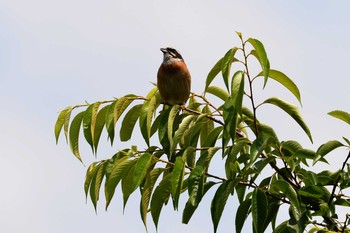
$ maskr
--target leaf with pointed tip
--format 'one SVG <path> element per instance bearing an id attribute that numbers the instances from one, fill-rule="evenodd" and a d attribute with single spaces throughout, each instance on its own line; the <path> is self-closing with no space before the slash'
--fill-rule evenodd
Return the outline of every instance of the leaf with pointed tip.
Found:
<path id="1" fill-rule="evenodd" d="M 200 201 L 202 197 L 204 176 L 204 170 L 202 166 L 195 166 L 192 170 L 189 177 L 188 182 L 188 183 L 189 203 L 193 206 L 197 206 Z"/>
<path id="2" fill-rule="evenodd" d="M 127 107 L 135 100 L 136 95 L 130 94 L 125 96 L 124 96 L 118 99 L 116 106 L 115 104 L 114 113 L 114 126 L 118 120 Z"/>
<path id="3" fill-rule="evenodd" d="M 250 38 L 246 41 L 249 43 L 254 47 L 254 50 L 250 53 L 256 57 L 260 64 L 261 65 L 264 78 L 264 88 L 266 84 L 269 76 L 270 66 L 270 64 L 264 47 L 262 43 L 258 40 L 253 38 Z"/>
<path id="4" fill-rule="evenodd" d="M 92 178 L 94 177 L 95 173 L 97 170 L 99 163 L 100 162 L 95 162 L 91 164 L 90 164 L 86 172 L 86 176 L 84 184 L 84 189 L 86 197 L 87 198 L 88 193 Z"/>
<path id="5" fill-rule="evenodd" d="M 192 122 L 195 118 L 197 116 L 192 115 L 188 115 L 190 116 L 187 116 L 183 119 L 178 128 L 175 132 L 175 133 L 171 141 L 171 146 L 170 151 L 174 151 L 177 145 L 180 140 L 180 139 L 184 134 L 184 133 L 189 127 Z M 168 125 L 169 127 L 169 122 Z M 168 129 L 169 131 L 169 128 Z"/>
<path id="6" fill-rule="evenodd" d="M 289 183 L 284 180 L 275 180 L 271 185 L 270 191 L 279 195 L 282 194 L 286 196 L 284 197 L 287 197 L 293 206 L 295 206 L 299 212 L 301 211 L 300 202 L 297 193 Z"/>
<path id="7" fill-rule="evenodd" d="M 106 162 L 103 162 L 98 165 L 98 167 L 91 181 L 90 188 L 90 197 L 93 204 L 96 212 L 97 212 L 97 203 L 99 199 L 99 193 L 102 181 L 104 177 L 105 169 L 105 168 L 107 164 Z"/>
<path id="8" fill-rule="evenodd" d="M 79 134 L 82 121 L 84 115 L 84 111 L 82 111 L 75 116 L 71 123 L 69 131 L 69 138 L 70 146 L 71 150 L 77 159 L 78 158 L 82 163 L 82 161 L 79 150 Z"/>
<path id="9" fill-rule="evenodd" d="M 248 200 L 243 201 L 239 206 L 237 210 L 235 221 L 236 229 L 236 233 L 240 233 L 243 227 L 245 221 L 249 214 L 251 210 L 251 203 L 252 203 L 251 199 L 246 199 Z"/>
<path id="10" fill-rule="evenodd" d="M 153 221 L 155 225 L 157 229 L 158 227 L 158 222 L 161 211 L 164 204 L 169 198 L 169 197 L 171 193 L 171 185 L 172 173 L 168 173 L 162 180 L 156 188 L 152 196 L 150 207 L 153 220 Z"/>
<path id="11" fill-rule="evenodd" d="M 135 168 L 133 182 L 134 189 L 136 189 L 141 184 L 145 177 L 150 167 L 154 162 L 154 158 L 153 154 L 148 153 L 144 153 L 144 154 L 139 157 L 141 158 L 139 158 Z"/>
<path id="12" fill-rule="evenodd" d="M 120 131 L 120 140 L 123 141 L 128 141 L 131 137 L 133 130 L 138 119 L 140 115 L 140 111 L 142 107 L 142 104 L 138 104 L 138 105 L 133 106 L 126 114 L 122 122 L 121 128 Z"/>
<path id="13" fill-rule="evenodd" d="M 64 132 L 67 142 L 68 140 L 68 136 L 67 138 L 68 132 L 68 126 L 71 113 L 73 109 L 74 108 L 70 106 L 62 110 L 59 115 L 56 122 L 55 127 L 55 131 L 56 145 L 58 142 L 59 136 L 62 129 L 63 128 L 64 128 Z"/>
<path id="14" fill-rule="evenodd" d="M 84 137 L 91 147 L 91 148 L 94 153 L 94 146 L 93 142 L 95 126 L 96 122 L 96 118 L 99 106 L 100 106 L 101 102 L 97 102 L 90 105 L 89 105 L 84 114 L 83 121 L 83 129 Z"/>
<path id="15" fill-rule="evenodd" d="M 322 144 L 317 150 L 316 153 L 316 157 L 315 155 L 313 164 L 315 164 L 317 162 L 327 154 L 335 149 L 339 147 L 344 146 L 342 143 L 336 140 L 331 140 L 326 143 Z"/>
<path id="16" fill-rule="evenodd" d="M 347 112 L 340 110 L 335 110 L 330 112 L 329 111 L 328 115 L 332 116 L 341 120 L 347 123 L 348 124 L 350 124 L 350 114 Z"/>
<path id="17" fill-rule="evenodd" d="M 156 168 L 152 170 L 146 178 L 145 184 L 142 191 L 141 198 L 140 207 L 141 217 L 143 222 L 146 228 L 146 223 L 148 210 L 152 192 L 157 179 L 164 171 L 164 168 Z"/>
<path id="18" fill-rule="evenodd" d="M 226 101 L 229 96 L 230 96 L 228 92 L 225 90 L 219 87 L 215 86 L 209 86 L 206 91 L 206 92 L 211 94 L 219 98 L 224 101 Z"/>
<path id="19" fill-rule="evenodd" d="M 269 77 L 273 79 L 281 84 L 285 87 L 296 97 L 300 104 L 301 104 L 301 97 L 300 92 L 297 86 L 288 76 L 281 72 L 280 71 L 271 69 L 269 72 Z M 261 73 L 258 74 L 258 76 L 262 76 L 264 75 L 262 71 Z"/>
<path id="20" fill-rule="evenodd" d="M 125 211 L 125 208 L 128 200 L 131 194 L 135 191 L 135 187 L 133 183 L 135 168 L 136 168 L 136 164 L 134 164 L 134 165 L 130 167 L 128 171 L 126 172 L 122 178 L 121 183 L 121 187 L 123 195 L 123 211 Z"/>
<path id="21" fill-rule="evenodd" d="M 209 73 L 206 80 L 206 84 L 204 92 L 207 92 L 207 89 L 213 80 L 218 74 L 221 70 L 221 69 L 223 58 L 221 58 L 214 66 Z"/>
<path id="22" fill-rule="evenodd" d="M 242 71 L 237 71 L 233 76 L 231 86 L 231 98 L 234 105 L 235 111 L 237 111 L 238 114 L 242 115 L 242 104 L 244 93 L 244 72 Z"/>
<path id="23" fill-rule="evenodd" d="M 256 233 L 263 233 L 265 229 L 264 226 L 268 211 L 268 207 L 266 194 L 261 190 L 259 188 L 255 188 L 253 192 L 251 205 L 252 213 L 253 225 Z"/>
<path id="24" fill-rule="evenodd" d="M 200 140 L 202 148 L 205 141 L 210 132 L 214 129 L 214 122 L 208 119 L 207 120 L 206 114 L 211 115 L 212 115 L 212 113 L 208 105 L 205 105 L 202 110 L 203 115 L 199 116 L 196 121 L 196 124 L 202 125 L 201 129 L 200 130 Z"/>
<path id="25" fill-rule="evenodd" d="M 115 100 L 111 103 L 113 104 L 108 105 L 108 107 L 107 111 L 105 115 L 105 124 L 109 138 L 112 146 L 114 138 L 115 131 L 114 114 L 114 110 L 116 105 L 118 101 L 118 99 Z"/>
<path id="26" fill-rule="evenodd" d="M 173 139 L 173 131 L 174 123 L 175 119 L 178 114 L 180 110 L 181 109 L 179 105 L 174 105 L 171 109 L 169 115 L 167 123 L 167 131 L 168 139 L 170 143 L 170 155 L 172 155 L 174 147 L 172 137 Z"/>
<path id="27" fill-rule="evenodd" d="M 109 107 L 109 105 L 108 105 L 106 106 L 105 106 L 101 109 L 99 111 L 96 116 L 95 124 L 94 129 L 93 140 L 93 144 L 95 152 L 95 154 L 97 153 L 97 149 L 101 134 L 104 126 L 105 126 L 106 114 Z"/>
<path id="28" fill-rule="evenodd" d="M 281 99 L 276 97 L 273 97 L 268 99 L 263 102 L 264 104 L 267 103 L 272 104 L 282 109 L 283 110 L 293 118 L 299 125 L 302 128 L 309 138 L 311 142 L 313 141 L 312 138 L 310 131 L 308 127 L 302 118 L 296 106 L 289 103 Z"/>
<path id="29" fill-rule="evenodd" d="M 226 86 L 227 90 L 229 90 L 229 78 L 230 74 L 231 66 L 233 62 L 238 61 L 234 56 L 238 49 L 237 47 L 232 47 L 224 56 L 221 65 L 222 77 L 223 75 L 224 82 Z"/>
<path id="30" fill-rule="evenodd" d="M 229 181 L 224 181 L 219 187 L 217 190 L 211 203 L 211 216 L 214 227 L 214 233 L 218 232 L 217 231 L 217 228 L 223 212 L 225 206 L 228 198 L 229 194 L 233 192 L 236 181 L 232 180 L 227 180 Z"/>
<path id="31" fill-rule="evenodd" d="M 128 156 L 125 156 L 115 161 L 109 175 L 106 180 L 105 185 L 106 208 L 107 209 L 113 197 L 115 190 L 115 189 L 126 172 L 128 172 L 131 166 L 137 162 L 136 158 L 132 159 Z"/>
<path id="32" fill-rule="evenodd" d="M 156 94 L 149 99 L 151 100 L 145 100 L 143 106 L 141 107 L 139 121 L 141 132 L 144 139 L 148 146 L 149 146 L 149 139 L 150 139 L 152 123 L 153 115 L 157 107 L 158 107 L 160 103 L 159 96 L 158 98 Z"/>
<path id="33" fill-rule="evenodd" d="M 172 196 L 174 208 L 176 210 L 178 210 L 178 205 L 179 199 L 183 184 L 184 172 L 185 164 L 182 157 L 176 157 L 176 158 L 172 173 L 171 185 L 172 189 Z"/>

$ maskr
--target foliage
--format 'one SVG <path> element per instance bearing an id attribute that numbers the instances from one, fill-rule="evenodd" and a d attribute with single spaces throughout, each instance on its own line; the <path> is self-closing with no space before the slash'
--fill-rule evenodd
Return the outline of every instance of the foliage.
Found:
<path id="1" fill-rule="evenodd" d="M 241 232 L 247 217 L 251 214 L 254 233 L 264 232 L 270 226 L 273 232 L 349 232 L 350 215 L 341 222 L 336 210 L 338 206 L 350 207 L 349 189 L 350 183 L 350 166 L 348 162 L 350 154 L 344 159 L 343 167 L 334 172 L 326 170 L 318 173 L 310 171 L 309 166 L 320 162 L 327 163 L 326 156 L 335 149 L 341 147 L 350 148 L 350 141 L 343 136 L 345 143 L 335 140 L 324 143 L 315 151 L 304 148 L 299 142 L 292 140 L 280 141 L 273 128 L 258 120 L 257 109 L 268 105 L 272 105 L 286 112 L 301 128 L 312 142 L 312 137 L 309 129 L 296 106 L 277 97 L 271 97 L 258 104 L 254 96 L 254 85 L 256 80 L 263 79 L 264 88 L 270 79 L 277 81 L 301 103 L 301 96 L 298 88 L 293 81 L 281 72 L 270 68 L 270 64 L 263 44 L 257 39 L 251 38 L 244 40 L 241 33 L 237 33 L 241 41 L 241 45 L 230 49 L 213 67 L 207 76 L 203 95 L 192 93 L 187 106 L 163 106 L 156 86 L 146 96 L 128 95 L 111 100 L 73 106 L 65 108 L 59 115 L 55 127 L 56 143 L 62 130 L 75 157 L 82 161 L 79 149 L 80 128 L 93 153 L 96 153 L 102 131 L 105 129 L 112 145 L 115 138 L 116 121 L 121 120 L 120 141 L 129 141 L 137 124 L 148 148 L 142 151 L 135 146 L 120 150 L 109 159 L 95 162 L 88 167 L 84 187 L 96 209 L 102 185 L 104 191 L 107 209 L 114 195 L 116 188 L 120 183 L 125 206 L 130 195 L 137 190 L 141 192 L 140 209 L 141 218 L 147 228 L 146 217 L 149 211 L 157 228 L 162 207 L 171 201 L 174 209 L 178 211 L 180 196 L 188 197 L 183 213 L 183 223 L 188 223 L 206 193 L 210 189 L 217 189 L 211 203 L 211 215 L 215 233 L 228 198 L 234 195 L 238 197 L 239 205 L 235 220 L 236 232 Z M 220 177 L 208 172 L 213 156 L 222 156 L 226 177 Z M 328 114 L 350 124 L 350 114 L 336 109 Z M 289 218 L 282 222 L 277 223 L 276 218 L 282 205 L 287 206 L 289 210 Z M 253 76 L 250 63 L 255 59 L 261 67 L 261 72 Z M 212 84 L 214 79 L 220 79 L 220 72 L 224 88 Z M 219 104 L 214 105 L 208 98 L 217 97 Z M 84 108 L 71 120 L 72 111 Z M 151 145 L 151 137 L 158 139 L 158 145 Z M 241 69 L 232 71 L 233 63 Z"/>

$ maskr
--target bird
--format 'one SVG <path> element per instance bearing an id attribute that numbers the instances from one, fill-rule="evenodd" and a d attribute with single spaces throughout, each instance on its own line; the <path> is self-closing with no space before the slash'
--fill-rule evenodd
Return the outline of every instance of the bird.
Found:
<path id="1" fill-rule="evenodd" d="M 191 76 L 186 64 L 183 58 L 179 52 L 176 49 L 169 47 L 159 49 L 163 52 L 163 60 L 158 70 L 157 77 L 157 86 L 161 97 L 163 101 L 163 104 L 172 106 L 175 105 L 179 105 L 183 107 L 186 103 L 190 95 L 191 85 Z"/>

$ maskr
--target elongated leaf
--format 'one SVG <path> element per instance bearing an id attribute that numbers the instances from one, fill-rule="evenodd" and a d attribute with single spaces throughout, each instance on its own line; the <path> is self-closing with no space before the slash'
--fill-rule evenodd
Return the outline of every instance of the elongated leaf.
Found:
<path id="1" fill-rule="evenodd" d="M 148 170 L 154 161 L 153 162 L 154 157 L 152 154 L 148 153 L 144 153 L 139 159 L 137 162 L 134 173 L 133 183 L 134 189 L 138 187 L 142 182 L 146 175 L 148 171 Z"/>
<path id="2" fill-rule="evenodd" d="M 86 197 L 87 198 L 88 193 L 92 178 L 94 177 L 95 173 L 97 170 L 99 166 L 98 167 L 99 163 L 100 162 L 95 162 L 91 164 L 90 165 L 87 170 L 86 175 L 86 176 L 84 184 L 84 189 Z"/>
<path id="3" fill-rule="evenodd" d="M 176 157 L 176 158 L 172 173 L 171 185 L 172 189 L 172 193 L 174 209 L 177 210 L 178 210 L 178 204 L 181 191 L 183 183 L 184 172 L 185 164 L 182 157 Z"/>
<path id="4" fill-rule="evenodd" d="M 104 177 L 105 168 L 107 163 L 103 162 L 104 163 L 99 164 L 93 177 L 91 182 L 90 189 L 90 197 L 93 204 L 96 212 L 97 212 L 97 203 L 99 199 L 99 194 L 102 181 Z"/>
<path id="5" fill-rule="evenodd" d="M 109 139 L 110 139 L 111 145 L 113 145 L 113 143 L 115 132 L 114 112 L 115 107 L 118 101 L 118 99 L 117 99 L 113 101 L 112 104 L 109 105 L 105 116 L 105 123 Z"/>
<path id="6" fill-rule="evenodd" d="M 79 150 L 79 134 L 82 121 L 84 115 L 84 111 L 79 113 L 74 117 L 74 118 L 71 123 L 69 133 L 69 138 L 70 146 L 71 150 L 77 159 L 78 158 L 82 163 L 82 161 Z"/>
<path id="7" fill-rule="evenodd" d="M 315 155 L 313 164 L 315 164 L 317 162 L 327 154 L 334 150 L 335 149 L 345 145 L 342 144 L 342 143 L 336 140 L 331 140 L 333 141 L 328 141 L 328 142 L 321 145 L 316 152 L 316 157 Z"/>
<path id="8" fill-rule="evenodd" d="M 278 194 L 282 194 L 286 196 L 288 198 L 292 205 L 296 207 L 299 212 L 300 212 L 300 204 L 298 196 L 296 192 L 290 184 L 284 180 L 275 180 L 271 185 L 271 191 L 273 191 Z"/>
<path id="9" fill-rule="evenodd" d="M 270 69 L 269 73 L 269 77 L 273 79 L 281 84 L 285 87 L 296 97 L 300 104 L 301 104 L 301 97 L 300 92 L 297 86 L 288 76 L 281 72 L 277 70 Z M 258 74 L 258 76 L 262 76 L 264 75 L 262 71 L 261 73 Z"/>
<path id="10" fill-rule="evenodd" d="M 195 211 L 196 210 L 201 199 L 200 199 L 196 205 L 192 205 L 189 199 L 188 202 L 187 202 L 183 211 L 182 222 L 185 224 L 187 224 L 190 220 Z M 216 184 L 215 182 L 211 181 L 204 183 L 203 193 L 201 197 L 202 198 L 205 194 L 212 186 Z"/>
<path id="11" fill-rule="evenodd" d="M 229 194 L 233 192 L 235 184 L 235 181 L 224 181 L 219 187 L 217 190 L 211 203 L 211 214 L 212 220 L 214 227 L 214 232 L 216 232 L 220 220 L 225 206 L 228 198 Z"/>
<path id="12" fill-rule="evenodd" d="M 115 189 L 126 172 L 128 172 L 131 166 L 137 162 L 137 159 L 132 159 L 128 157 L 130 156 L 125 156 L 115 161 L 112 168 L 110 173 L 106 180 L 105 185 L 106 208 L 107 209 L 113 197 L 115 190 Z"/>
<path id="13" fill-rule="evenodd" d="M 204 170 L 202 166 L 196 166 L 191 172 L 188 181 L 188 187 L 189 199 L 189 203 L 193 206 L 199 205 L 198 204 L 199 202 L 202 197 L 203 187 L 203 182 Z"/>
<path id="14" fill-rule="evenodd" d="M 235 108 L 238 114 L 242 115 L 242 104 L 244 93 L 244 72 L 242 71 L 237 71 L 233 76 L 231 86 L 231 98 Z"/>
<path id="15" fill-rule="evenodd" d="M 55 131 L 56 145 L 58 142 L 59 136 L 61 131 L 64 125 L 64 131 L 67 142 L 68 137 L 67 139 L 68 126 L 71 113 L 71 112 L 73 109 L 74 108 L 70 106 L 61 111 L 57 119 L 55 126 Z"/>
<path id="16" fill-rule="evenodd" d="M 240 233 L 243 227 L 245 221 L 249 214 L 251 210 L 251 203 L 252 203 L 251 199 L 246 199 L 248 200 L 243 201 L 240 205 L 237 210 L 235 221 L 236 229 L 236 233 Z"/>
<path id="17" fill-rule="evenodd" d="M 249 42 L 254 48 L 254 50 L 250 53 L 253 55 L 257 58 L 262 68 L 262 70 L 264 78 L 264 86 L 266 85 L 269 75 L 270 68 L 270 64 L 264 47 L 262 43 L 258 40 L 253 38 L 250 38 L 246 41 Z"/>
<path id="18" fill-rule="evenodd" d="M 109 105 L 108 105 L 106 106 L 105 106 L 98 112 L 96 117 L 94 130 L 93 139 L 93 145 L 95 150 L 95 154 L 97 153 L 97 149 L 101 134 L 104 126 L 105 126 L 106 114 L 109 107 Z"/>
<path id="19" fill-rule="evenodd" d="M 140 210 L 142 219 L 145 226 L 146 227 L 147 220 L 147 216 L 149 205 L 150 200 L 153 189 L 156 181 L 160 175 L 164 172 L 164 168 L 154 168 L 146 178 L 146 180 L 145 184 L 143 188 L 140 205 Z"/>
<path id="20" fill-rule="evenodd" d="M 308 127 L 302 118 L 296 106 L 289 103 L 283 100 L 276 97 L 272 97 L 264 101 L 263 103 L 269 103 L 274 105 L 280 108 L 290 115 L 299 125 L 304 131 L 308 136 L 311 142 L 312 142 L 312 137 L 310 131 Z"/>
<path id="21" fill-rule="evenodd" d="M 223 59 L 221 63 L 221 68 L 222 74 L 227 90 L 229 90 L 229 78 L 230 74 L 231 66 L 234 61 L 239 61 L 234 57 L 236 52 L 239 49 L 236 47 L 234 47 L 228 51 L 223 58 Z"/>
<path id="22" fill-rule="evenodd" d="M 118 99 L 117 104 L 116 104 L 113 112 L 114 116 L 114 126 L 118 120 L 119 119 L 121 115 L 130 104 L 135 98 L 136 96 L 132 94 L 121 97 L 121 98 Z"/>
<path id="23" fill-rule="evenodd" d="M 206 92 L 218 97 L 219 98 L 224 101 L 226 101 L 229 96 L 230 96 L 228 92 L 225 90 L 219 87 L 215 86 L 211 86 L 207 87 L 207 88 Z"/>
<path id="24" fill-rule="evenodd" d="M 140 111 L 142 107 L 142 104 L 140 104 L 132 107 L 126 114 L 122 122 L 121 128 L 120 131 L 120 140 L 123 141 L 128 141 L 131 137 L 133 130 L 138 119 L 140 115 Z"/>
<path id="25" fill-rule="evenodd" d="M 183 119 L 175 133 L 173 139 L 172 137 L 171 146 L 172 146 L 170 150 L 171 150 L 171 153 L 175 149 L 177 144 L 182 136 L 183 136 L 185 131 L 188 130 L 189 127 L 192 122 L 195 118 L 195 116 L 194 115 L 191 115 L 187 116 Z M 169 127 L 169 122 L 168 125 Z"/>
<path id="26" fill-rule="evenodd" d="M 124 175 L 122 178 L 121 183 L 121 187 L 123 195 L 123 211 L 125 211 L 125 208 L 128 200 L 130 196 L 135 190 L 136 189 L 133 183 L 134 176 L 136 164 L 132 165 L 127 172 L 126 171 Z"/>
<path id="27" fill-rule="evenodd" d="M 208 119 L 207 118 L 205 115 L 203 119 L 203 115 L 197 118 L 196 123 L 201 122 L 200 125 L 202 125 L 200 133 L 200 139 L 201 145 L 203 148 L 203 144 L 207 137 L 209 133 L 213 130 L 214 126 L 214 122 Z M 212 115 L 212 113 L 208 105 L 205 105 L 202 110 L 202 113 L 206 115 L 206 114 L 211 115 Z M 198 118 L 201 117 L 201 119 Z"/>
<path id="28" fill-rule="evenodd" d="M 97 114 L 99 106 L 100 106 L 101 102 L 97 102 L 90 105 L 89 106 L 86 110 L 84 114 L 83 121 L 83 129 L 84 137 L 91 147 L 92 151 L 94 152 L 94 147 L 93 140 L 95 127 L 96 119 Z"/>
<path id="29" fill-rule="evenodd" d="M 209 134 L 203 144 L 203 147 L 211 147 L 215 146 L 217 140 L 220 134 L 223 130 L 223 127 L 221 126 L 214 128 Z"/>
<path id="30" fill-rule="evenodd" d="M 260 233 L 264 232 L 264 227 L 268 211 L 267 206 L 268 208 L 267 199 L 267 198 L 264 192 L 258 188 L 255 188 L 253 192 L 251 205 L 252 207 L 253 227 L 254 225 L 255 232 Z"/>
<path id="31" fill-rule="evenodd" d="M 170 143 L 170 156 L 171 156 L 175 147 L 175 145 L 173 145 L 173 131 L 174 123 L 175 119 L 178 114 L 180 110 L 181 109 L 179 105 L 174 105 L 171 109 L 169 115 L 167 123 L 167 131 L 168 139 Z"/>
<path id="32" fill-rule="evenodd" d="M 209 73 L 206 80 L 206 84 L 204 92 L 207 92 L 207 89 L 213 80 L 218 74 L 221 70 L 221 69 L 223 58 L 221 58 L 214 66 Z"/>
<path id="33" fill-rule="evenodd" d="M 347 123 L 348 124 L 350 124 L 350 114 L 347 112 L 340 110 L 335 110 L 330 112 L 329 111 L 328 115 L 332 116 L 341 120 Z"/>
<path id="34" fill-rule="evenodd" d="M 171 183 L 172 173 L 168 173 L 163 179 L 156 188 L 152 196 L 151 202 L 150 207 L 151 205 L 151 213 L 153 220 L 154 223 L 157 229 L 158 226 L 158 222 L 161 211 L 164 204 L 168 199 L 171 193 Z"/>

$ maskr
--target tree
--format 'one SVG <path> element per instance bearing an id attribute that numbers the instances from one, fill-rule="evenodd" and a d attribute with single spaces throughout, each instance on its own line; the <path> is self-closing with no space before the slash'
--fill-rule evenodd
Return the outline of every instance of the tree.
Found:
<path id="1" fill-rule="evenodd" d="M 70 106 L 60 112 L 55 127 L 56 144 L 62 129 L 75 157 L 82 161 L 79 150 L 79 139 L 81 127 L 85 139 L 91 147 L 93 153 L 96 153 L 102 131 L 106 129 L 111 145 L 115 137 L 116 122 L 123 117 L 120 129 L 120 141 L 130 140 L 137 122 L 148 149 L 141 151 L 134 146 L 120 150 L 109 159 L 94 162 L 88 167 L 84 187 L 96 209 L 103 181 L 107 209 L 112 199 L 117 185 L 121 185 L 125 207 L 131 193 L 138 189 L 141 193 L 140 208 L 141 218 L 147 228 L 146 217 L 149 211 L 156 227 L 163 206 L 171 200 L 174 210 L 178 210 L 180 196 L 187 192 L 187 202 L 182 212 L 183 220 L 187 225 L 208 189 L 217 189 L 211 203 L 211 216 L 215 233 L 228 197 L 234 195 L 238 197 L 239 205 L 235 219 L 236 232 L 240 232 L 247 217 L 251 214 L 254 232 L 264 232 L 270 224 L 274 232 L 325 232 L 350 232 L 350 215 L 337 216 L 337 207 L 350 207 L 350 174 L 349 153 L 344 160 L 342 167 L 336 171 L 325 170 L 318 173 L 312 172 L 309 168 L 318 163 L 328 163 L 326 156 L 335 149 L 341 147 L 350 148 L 350 141 L 343 136 L 343 142 L 332 140 L 323 144 L 315 151 L 305 148 L 296 140 L 280 141 L 273 128 L 259 121 L 256 110 L 267 105 L 272 105 L 286 112 L 302 129 L 312 143 L 312 137 L 309 129 L 296 106 L 278 97 L 271 97 L 259 103 L 254 96 L 256 80 L 262 79 L 264 88 L 270 79 L 277 81 L 301 103 L 300 92 L 295 83 L 283 73 L 277 70 L 271 69 L 264 46 L 259 40 L 252 38 L 244 40 L 241 33 L 237 33 L 241 42 L 241 46 L 230 48 L 227 52 L 213 67 L 207 77 L 203 94 L 191 93 L 188 106 L 163 106 L 156 86 L 144 97 L 132 94 L 110 100 Z M 223 156 L 222 168 L 227 176 L 223 177 L 208 172 L 212 156 Z M 327 114 L 350 124 L 350 113 L 335 109 Z M 276 217 L 282 205 L 288 206 L 289 216 L 285 221 L 276 223 Z M 257 61 L 262 71 L 253 75 L 252 64 L 253 60 Z M 224 88 L 213 85 L 213 79 L 219 79 L 221 73 Z M 159 145 L 151 145 L 150 137 L 158 138 Z M 71 119 L 72 112 L 84 108 Z M 264 172 L 267 168 L 272 169 L 273 174 Z M 238 67 L 234 73 L 233 64 Z M 218 104 L 209 99 L 214 98 Z"/>

